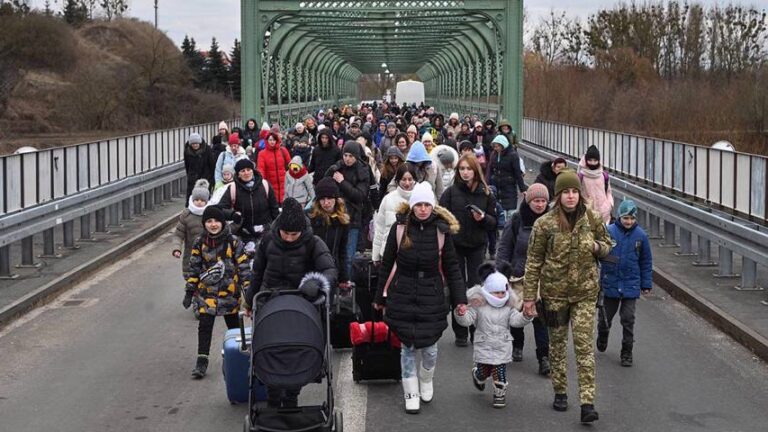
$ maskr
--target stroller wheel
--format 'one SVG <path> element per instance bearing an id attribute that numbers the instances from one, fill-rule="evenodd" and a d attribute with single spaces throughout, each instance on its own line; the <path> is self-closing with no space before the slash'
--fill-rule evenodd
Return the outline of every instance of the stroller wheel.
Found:
<path id="1" fill-rule="evenodd" d="M 342 412 L 337 410 L 334 414 L 334 429 L 332 429 L 336 432 L 343 432 L 343 414 Z"/>

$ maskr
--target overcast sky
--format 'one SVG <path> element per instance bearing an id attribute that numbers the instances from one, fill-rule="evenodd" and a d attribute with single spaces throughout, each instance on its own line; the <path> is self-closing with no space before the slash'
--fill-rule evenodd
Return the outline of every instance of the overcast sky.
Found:
<path id="1" fill-rule="evenodd" d="M 158 0 L 159 27 L 164 31 L 179 45 L 187 33 L 198 42 L 198 48 L 205 49 L 210 46 L 212 36 L 216 37 L 222 47 L 229 51 L 235 38 L 240 39 L 240 20 L 239 16 L 240 0 Z M 568 15 L 585 18 L 599 9 L 617 4 L 619 0 L 526 0 L 525 4 L 531 24 L 538 22 L 541 17 L 547 16 L 552 9 L 559 11 L 565 10 Z M 129 0 L 128 15 L 152 22 L 154 21 L 154 0 Z M 745 0 L 740 3 L 747 5 L 751 4 L 768 6 L 768 0 Z M 727 1 L 705 0 L 697 0 L 700 4 L 709 5 L 718 3 L 727 5 Z M 44 0 L 34 0 L 29 3 L 41 8 Z M 64 0 L 58 0 L 54 7 L 60 9 Z"/>

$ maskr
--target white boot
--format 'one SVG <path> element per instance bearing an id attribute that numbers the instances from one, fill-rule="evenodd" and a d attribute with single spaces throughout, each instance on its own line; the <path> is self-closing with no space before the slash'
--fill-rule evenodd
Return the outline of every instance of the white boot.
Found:
<path id="1" fill-rule="evenodd" d="M 428 370 L 424 368 L 420 365 L 418 374 L 419 380 L 420 399 L 425 403 L 428 403 L 432 401 L 433 397 L 433 379 L 435 368 Z"/>
<path id="2" fill-rule="evenodd" d="M 420 408 L 419 385 L 419 378 L 414 376 L 415 377 L 406 378 L 402 379 L 402 384 L 404 392 L 405 408 L 406 413 L 411 414 L 415 414 L 419 413 Z"/>

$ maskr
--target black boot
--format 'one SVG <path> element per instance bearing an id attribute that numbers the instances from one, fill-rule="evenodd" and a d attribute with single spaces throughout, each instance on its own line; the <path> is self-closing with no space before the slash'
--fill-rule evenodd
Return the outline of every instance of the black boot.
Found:
<path id="1" fill-rule="evenodd" d="M 198 355 L 196 365 L 192 373 L 192 377 L 196 379 L 200 379 L 204 377 L 206 373 L 208 365 L 208 355 Z"/>
<path id="2" fill-rule="evenodd" d="M 553 405 L 553 408 L 557 411 L 566 411 L 568 406 L 567 398 L 567 394 L 555 394 Z"/>
<path id="3" fill-rule="evenodd" d="M 633 357 L 632 353 L 633 345 L 632 343 L 623 343 L 622 346 L 621 355 L 620 360 L 621 358 L 621 366 L 626 367 L 631 367 L 633 364 Z"/>
<path id="4" fill-rule="evenodd" d="M 581 407 L 581 423 L 590 423 L 599 419 L 598 413 L 596 411 L 593 404 L 582 404 Z"/>
<path id="5" fill-rule="evenodd" d="M 521 347 L 513 347 L 512 358 L 513 362 L 522 362 L 523 358 L 523 351 Z"/>
<path id="6" fill-rule="evenodd" d="M 539 359 L 539 369 L 538 371 L 539 375 L 545 376 L 549 376 L 551 371 L 549 360 L 547 356 L 544 356 Z"/>
<path id="7" fill-rule="evenodd" d="M 596 343 L 596 347 L 599 352 L 605 352 L 607 348 L 608 338 L 609 333 L 607 332 L 598 332 L 598 335 Z"/>

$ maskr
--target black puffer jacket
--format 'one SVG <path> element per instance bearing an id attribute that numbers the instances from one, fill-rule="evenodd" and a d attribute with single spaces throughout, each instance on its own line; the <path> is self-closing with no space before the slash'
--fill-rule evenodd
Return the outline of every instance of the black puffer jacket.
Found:
<path id="1" fill-rule="evenodd" d="M 347 257 L 346 247 L 349 229 L 349 224 L 344 225 L 340 223 L 338 218 L 330 218 L 331 224 L 328 226 L 325 225 L 322 217 L 311 218 L 312 226 L 315 235 L 323 240 L 333 256 L 338 272 L 338 281 L 343 282 L 349 281 L 350 277 L 347 273 L 346 267 Z"/>
<path id="2" fill-rule="evenodd" d="M 361 228 L 363 212 L 369 202 L 368 197 L 371 182 L 369 177 L 370 167 L 358 160 L 354 165 L 348 166 L 342 161 L 331 166 L 326 172 L 326 177 L 332 177 L 335 172 L 341 172 L 345 180 L 338 184 L 342 197 L 345 201 L 350 219 L 350 228 Z"/>
<path id="3" fill-rule="evenodd" d="M 204 141 L 196 152 L 192 149 L 189 143 L 185 143 L 184 152 L 184 165 L 187 176 L 188 190 L 191 193 L 192 188 L 198 179 L 204 179 L 208 181 L 209 185 L 213 185 L 214 174 L 213 176 L 214 169 L 211 149 Z"/>
<path id="4" fill-rule="evenodd" d="M 398 222 L 391 227 L 383 254 L 375 303 L 384 304 L 383 292 L 385 283 L 395 262 L 397 262 L 397 270 L 387 294 L 385 320 L 404 345 L 424 348 L 437 342 L 447 327 L 446 316 L 451 312 L 451 305 L 465 304 L 467 300 L 464 283 L 460 271 L 452 237 L 459 229 L 458 221 L 445 209 L 439 206 L 435 207 L 433 214 L 425 221 L 419 221 L 411 213 L 408 203 L 403 203 L 398 210 Z M 397 246 L 397 225 L 405 225 L 411 243 L 410 247 Z M 438 248 L 437 229 L 446 234 L 441 257 Z M 441 262 L 450 297 L 446 297 L 443 279 L 440 274 Z"/>
<path id="5" fill-rule="evenodd" d="M 527 190 L 527 186 L 524 181 L 522 172 L 520 169 L 520 160 L 518 154 L 511 144 L 498 155 L 494 152 L 492 153 L 489 161 L 490 165 L 490 178 L 492 182 L 496 187 L 498 191 L 499 200 L 502 206 L 506 210 L 512 210 L 517 208 L 517 199 L 518 191 L 523 192 Z"/>
<path id="6" fill-rule="evenodd" d="M 328 248 L 322 240 L 314 235 L 311 228 L 307 228 L 296 241 L 289 243 L 282 239 L 277 229 L 270 230 L 259 243 L 253 263 L 252 281 L 245 296 L 246 307 L 251 310 L 253 297 L 258 291 L 265 290 L 297 289 L 303 277 L 310 272 L 318 272 L 323 274 L 332 287 L 336 286 L 337 272 L 333 258 Z"/>
<path id="7" fill-rule="evenodd" d="M 488 239 L 487 232 L 497 228 L 496 200 L 492 193 L 486 194 L 486 188 L 482 183 L 472 192 L 464 182 L 456 183 L 447 189 L 440 198 L 440 205 L 446 208 L 459 220 L 460 230 L 453 240 L 455 245 L 468 248 L 486 247 Z M 474 219 L 470 210 L 466 208 L 470 204 L 475 205 L 485 212 L 485 218 L 479 222 Z"/>
<path id="8" fill-rule="evenodd" d="M 259 139 L 259 135 L 260 131 L 259 126 L 255 119 L 256 118 L 250 118 L 245 124 L 242 130 L 241 139 L 243 140 L 242 145 L 244 148 L 258 143 Z M 248 126 L 248 122 L 254 121 L 254 128 L 249 130 Z"/>
<path id="9" fill-rule="evenodd" d="M 549 192 L 550 199 L 554 199 L 555 183 L 557 175 L 552 169 L 552 165 L 551 161 L 546 161 L 541 164 L 540 168 L 540 172 L 536 178 L 534 183 L 539 183 L 544 184 L 547 188 Z"/>
<path id="10" fill-rule="evenodd" d="M 253 225 L 262 225 L 266 231 L 279 214 L 279 206 L 273 189 L 267 184 L 268 194 L 265 190 L 263 179 L 258 171 L 254 171 L 253 186 L 246 185 L 238 177 L 227 188 L 235 187 L 235 202 L 233 207 L 230 190 L 225 191 L 217 206 L 225 210 L 225 214 L 229 219 L 233 219 L 234 213 L 239 211 L 242 221 L 235 226 L 234 233 L 239 236 L 246 242 L 262 236 L 253 230 Z"/>
<path id="11" fill-rule="evenodd" d="M 524 199 L 517 210 L 507 222 L 503 230 L 502 236 L 498 243 L 497 262 L 506 262 L 512 265 L 512 275 L 516 277 L 520 277 L 524 276 L 527 257 L 528 241 L 535 221 L 541 216 L 547 213 L 548 208 L 540 215 L 535 214 Z"/>
<path id="12" fill-rule="evenodd" d="M 312 157 L 308 169 L 309 173 L 314 173 L 313 180 L 313 184 L 316 185 L 322 179 L 329 168 L 341 160 L 342 155 L 341 151 L 336 144 L 333 136 L 327 128 L 318 133 L 318 144 L 313 148 Z M 324 148 L 320 142 L 320 137 L 325 134 L 329 138 L 329 142 Z"/>

